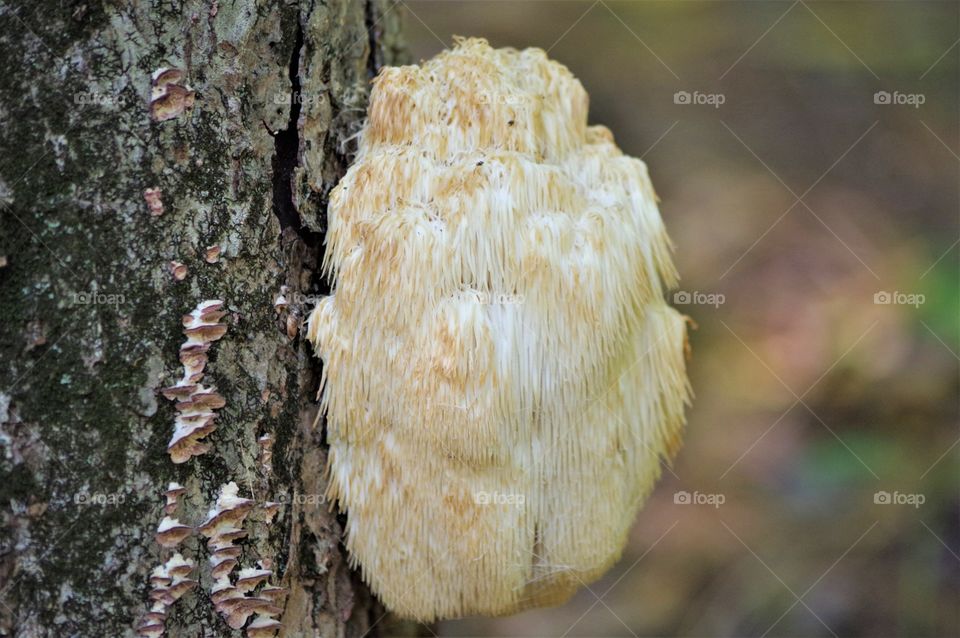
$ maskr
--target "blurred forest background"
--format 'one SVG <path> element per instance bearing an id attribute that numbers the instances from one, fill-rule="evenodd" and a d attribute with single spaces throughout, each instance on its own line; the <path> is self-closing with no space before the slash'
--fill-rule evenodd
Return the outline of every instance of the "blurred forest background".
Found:
<path id="1" fill-rule="evenodd" d="M 641 513 L 621 563 L 565 606 L 499 619 L 468 619 L 440 624 L 442 636 L 960 636 L 960 446 L 958 440 L 959 273 L 958 108 L 960 5 L 954 2 L 891 2 L 442 1 L 399 2 L 414 60 L 431 57 L 458 35 L 487 37 L 494 46 L 540 47 L 575 72 L 591 96 L 591 123 L 606 124 L 623 150 L 648 162 L 683 280 L 677 306 L 696 321 L 690 372 L 696 393 L 683 449 Z"/>

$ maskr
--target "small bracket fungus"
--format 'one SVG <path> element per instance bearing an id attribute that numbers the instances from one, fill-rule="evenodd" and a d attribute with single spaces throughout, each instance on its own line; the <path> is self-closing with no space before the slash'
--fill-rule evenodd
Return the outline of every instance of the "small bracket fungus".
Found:
<path id="1" fill-rule="evenodd" d="M 210 264 L 214 264 L 218 262 L 221 252 L 221 247 L 217 244 L 206 247 L 204 254 L 204 258 L 206 262 Z"/>
<path id="2" fill-rule="evenodd" d="M 155 217 L 162 215 L 164 211 L 164 206 L 161 198 L 162 194 L 160 188 L 155 187 L 145 189 L 144 193 L 144 197 L 151 215 Z"/>
<path id="3" fill-rule="evenodd" d="M 670 246 L 644 162 L 621 154 L 607 128 L 587 125 L 588 95 L 571 73 L 540 50 L 492 49 L 484 40 L 468 39 L 420 66 L 385 68 L 376 80 L 355 163 L 331 193 L 324 269 L 335 277 L 334 293 L 321 301 L 309 317 L 308 336 L 324 363 L 320 402 L 328 420 L 330 494 L 347 513 L 346 545 L 374 592 L 393 612 L 425 621 L 471 614 L 499 615 L 567 600 L 579 585 L 596 579 L 619 558 L 634 517 L 660 474 L 660 461 L 678 451 L 689 391 L 684 362 L 685 318 L 667 305 L 663 291 L 677 282 Z"/>
<path id="4" fill-rule="evenodd" d="M 182 525 L 178 519 L 165 516 L 159 525 L 156 533 L 155 538 L 160 545 L 167 548 L 175 547 L 191 534 L 193 530 L 190 526 Z"/>
<path id="5" fill-rule="evenodd" d="M 227 576 L 236 565 L 241 548 L 233 544 L 234 541 L 246 536 L 246 532 L 242 528 L 243 522 L 254 505 L 254 500 L 238 497 L 238 485 L 232 482 L 223 486 L 214 508 L 209 511 L 207 519 L 199 528 L 200 533 L 208 538 L 208 547 L 211 551 L 209 560 L 214 578 L 219 579 Z"/>
<path id="6" fill-rule="evenodd" d="M 174 513 L 177 509 L 179 497 L 183 495 L 187 490 L 177 482 L 170 482 L 166 491 L 165 494 L 166 503 L 164 509 L 165 514 L 169 515 Z"/>
<path id="7" fill-rule="evenodd" d="M 269 476 L 272 472 L 273 445 L 275 441 L 273 435 L 269 433 L 265 433 L 258 438 L 259 456 L 259 461 L 260 467 L 264 476 Z"/>
<path id="8" fill-rule="evenodd" d="M 154 121 L 160 122 L 176 118 L 192 107 L 195 101 L 195 92 L 188 86 L 181 84 L 183 74 L 182 70 L 171 68 L 159 68 L 152 74 L 151 81 L 150 115 Z"/>
<path id="9" fill-rule="evenodd" d="M 281 502 L 266 501 L 260 507 L 264 522 L 268 525 L 272 524 L 274 518 L 277 514 L 281 506 Z"/>
<path id="10" fill-rule="evenodd" d="M 287 309 L 288 305 L 288 301 L 286 296 L 289 290 L 288 286 L 282 285 L 279 292 L 275 298 L 274 303 L 274 308 L 277 313 L 280 313 Z"/>
<path id="11" fill-rule="evenodd" d="M 169 262 L 168 266 L 171 274 L 175 281 L 183 281 L 186 277 L 188 273 L 188 267 L 181 262 L 175 260 Z"/>
<path id="12" fill-rule="evenodd" d="M 195 566 L 191 559 L 184 559 L 180 553 L 176 553 L 168 560 L 154 569 L 150 577 L 151 590 L 150 598 L 153 602 L 148 613 L 143 616 L 137 626 L 138 635 L 153 638 L 159 638 L 164 632 L 167 609 L 188 590 L 196 586 L 197 581 L 188 578 Z M 165 548 L 175 547 L 193 532 L 193 528 L 180 524 L 179 520 L 169 517 L 176 511 L 179 497 L 185 492 L 185 488 L 172 481 L 165 493 L 164 517 L 159 525 L 155 538 L 160 545 Z"/>
<path id="13" fill-rule="evenodd" d="M 272 559 L 263 557 L 257 568 L 242 568 L 233 583 L 229 578 L 238 564 L 244 549 L 235 542 L 248 536 L 242 525 L 256 506 L 255 500 L 240 497 L 238 484 L 232 482 L 222 485 L 214 506 L 197 529 L 208 541 L 210 572 L 213 581 L 210 594 L 216 610 L 232 629 L 241 629 L 253 615 L 246 632 L 249 638 L 273 637 L 282 625 L 277 618 L 283 611 L 277 600 L 286 591 L 264 581 L 273 576 Z M 224 406 L 224 400 L 215 390 L 201 385 L 211 342 L 221 339 L 228 327 L 220 322 L 225 314 L 221 300 L 209 300 L 201 303 L 182 321 L 187 339 L 180 348 L 180 360 L 183 365 L 183 376 L 177 384 L 161 390 L 165 397 L 176 402 L 177 412 L 174 435 L 167 447 L 173 463 L 182 463 L 208 449 L 208 445 L 200 440 L 214 429 L 215 409 Z M 154 570 L 150 578 L 152 607 L 136 626 L 139 635 L 157 638 L 163 635 L 167 610 L 185 591 L 198 583 L 187 578 L 193 567 L 192 561 L 186 561 L 178 554 Z M 164 548 L 174 548 L 195 531 L 193 527 L 182 523 L 173 516 L 186 489 L 178 483 L 170 482 L 164 494 L 163 516 L 155 534 L 156 541 Z M 262 468 L 270 470 L 273 436 L 265 433 L 258 439 Z M 258 508 L 263 525 L 269 526 L 281 507 L 279 503 L 267 501 Z"/>
<path id="14" fill-rule="evenodd" d="M 203 301 L 191 314 L 183 316 L 184 333 L 188 338 L 180 347 L 180 359 L 184 369 L 183 377 L 176 385 L 162 389 L 162 393 L 167 399 L 176 401 L 177 415 L 174 426 L 174 433 L 168 445 L 168 450 L 174 463 L 183 463 L 193 456 L 205 453 L 210 446 L 200 441 L 216 428 L 214 421 L 216 417 L 215 410 L 225 406 L 225 400 L 212 388 L 208 388 L 200 384 L 208 358 L 207 354 L 211 342 L 218 340 L 226 333 L 227 326 L 218 322 L 226 313 L 222 310 L 223 302 L 216 300 Z"/>

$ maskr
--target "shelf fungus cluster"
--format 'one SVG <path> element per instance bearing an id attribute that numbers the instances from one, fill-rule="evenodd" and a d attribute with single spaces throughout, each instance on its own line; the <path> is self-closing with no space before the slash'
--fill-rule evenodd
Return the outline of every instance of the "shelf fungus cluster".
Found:
<path id="1" fill-rule="evenodd" d="M 174 463 L 182 463 L 209 450 L 209 445 L 202 440 L 215 429 L 216 410 L 225 405 L 225 400 L 214 388 L 202 386 L 202 381 L 211 343 L 221 338 L 227 332 L 227 326 L 219 321 L 225 314 L 222 301 L 209 300 L 200 303 L 192 313 L 183 317 L 184 333 L 188 339 L 181 346 L 179 355 L 183 368 L 183 376 L 177 384 L 163 389 L 162 393 L 168 399 L 176 401 L 177 416 L 175 422 L 173 435 L 168 445 L 168 451 Z"/>
<path id="2" fill-rule="evenodd" d="M 281 625 L 277 618 L 282 612 L 278 599 L 286 591 L 272 585 L 263 586 L 258 592 L 253 591 L 273 575 L 266 561 L 262 561 L 259 568 L 241 568 L 232 582 L 230 577 L 238 564 L 242 548 L 234 542 L 247 536 L 247 532 L 243 528 L 244 522 L 254 508 L 254 500 L 240 497 L 237 484 L 232 482 L 222 486 L 215 505 L 199 528 L 200 533 L 208 539 L 207 544 L 210 551 L 209 561 L 214 582 L 210 595 L 215 608 L 231 628 L 240 629 L 246 624 L 251 615 L 256 616 L 246 629 L 248 638 L 262 638 L 274 635 Z M 268 524 L 275 510 L 270 511 L 269 503 L 267 509 Z"/>
<path id="3" fill-rule="evenodd" d="M 138 627 L 138 634 L 147 638 L 158 638 L 164 634 L 167 609 L 188 591 L 197 585 L 197 581 L 189 578 L 194 568 L 193 560 L 186 559 L 179 553 L 175 553 L 169 560 L 154 569 L 150 577 L 151 590 L 150 597 L 153 602 L 150 610 L 144 617 Z"/>
<path id="4" fill-rule="evenodd" d="M 279 511 L 280 503 L 266 501 L 258 507 L 253 499 L 240 497 L 237 483 L 222 484 L 216 503 L 203 522 L 196 527 L 182 523 L 176 514 L 180 500 L 187 490 L 178 483 L 170 483 L 166 491 L 162 517 L 155 534 L 156 542 L 166 550 L 173 550 L 195 531 L 206 537 L 211 581 L 210 599 L 216 610 L 232 629 L 245 628 L 247 638 L 271 638 L 282 625 L 278 619 L 282 612 L 281 600 L 287 590 L 266 582 L 274 575 L 270 558 L 262 558 L 256 567 L 241 568 L 231 580 L 239 565 L 244 548 L 235 542 L 248 536 L 243 524 L 251 513 L 256 511 L 263 525 L 269 526 Z M 216 410 L 226 404 L 215 388 L 202 385 L 210 345 L 224 336 L 228 326 L 219 322 L 225 315 L 222 300 L 206 300 L 181 319 L 187 339 L 180 347 L 179 356 L 184 376 L 174 385 L 161 390 L 165 397 L 176 402 L 177 415 L 173 435 L 167 446 L 173 463 L 183 463 L 208 451 L 210 445 L 202 440 L 215 429 Z M 178 552 L 154 570 L 150 578 L 152 606 L 137 626 L 138 635 L 157 638 L 163 635 L 167 608 L 198 582 L 189 578 L 194 564 Z M 258 439 L 261 469 L 267 475 L 271 467 L 273 436 L 265 433 Z"/>
<path id="5" fill-rule="evenodd" d="M 214 506 L 196 530 L 207 539 L 212 586 L 209 596 L 216 610 L 231 628 L 238 629 L 246 626 L 246 638 L 271 638 L 282 625 L 277 618 L 282 612 L 281 601 L 287 590 L 266 582 L 273 576 L 272 562 L 266 558 L 259 561 L 257 567 L 240 568 L 231 582 L 231 576 L 238 566 L 243 549 L 235 542 L 248 536 L 243 524 L 251 513 L 256 510 L 266 525 L 270 525 L 279 508 L 279 503 L 267 502 L 257 507 L 254 500 L 240 497 L 237 483 L 231 482 L 222 486 Z M 197 581 L 189 578 L 194 568 L 193 560 L 185 559 L 179 552 L 154 570 L 150 577 L 152 606 L 137 626 L 139 636 L 158 638 L 163 635 L 167 609 L 187 591 L 197 585 Z M 172 516 L 185 489 L 177 483 L 170 483 L 165 495 L 164 516 L 154 537 L 163 548 L 175 548 L 195 530 L 192 526 L 184 525 Z"/>
<path id="6" fill-rule="evenodd" d="M 195 566 L 193 561 L 176 552 L 168 560 L 154 568 L 149 579 L 151 587 L 150 595 L 151 603 L 150 609 L 137 626 L 138 635 L 147 638 L 158 638 L 163 635 L 168 609 L 188 591 L 197 585 L 197 581 L 191 578 Z M 164 516 L 155 535 L 157 542 L 163 547 L 169 549 L 175 548 L 188 536 L 193 532 L 193 528 L 182 524 L 175 518 L 170 518 L 176 511 L 179 497 L 186 491 L 177 483 L 171 482 L 165 493 L 166 504 L 164 508 Z"/>
<path id="7" fill-rule="evenodd" d="M 468 39 L 420 66 L 385 68 L 376 79 L 356 161 L 330 195 L 325 267 L 335 278 L 334 290 L 311 313 L 307 334 L 324 363 L 321 397 L 330 443 L 330 493 L 348 513 L 346 546 L 374 591 L 397 614 L 424 620 L 473 614 L 496 615 L 566 601 L 580 584 L 596 579 L 620 557 L 630 526 L 660 472 L 660 462 L 678 451 L 689 390 L 685 369 L 686 319 L 666 304 L 664 290 L 677 282 L 670 246 L 644 162 L 621 154 L 608 128 L 587 125 L 588 95 L 571 73 L 540 50 L 492 49 L 484 40 Z"/>

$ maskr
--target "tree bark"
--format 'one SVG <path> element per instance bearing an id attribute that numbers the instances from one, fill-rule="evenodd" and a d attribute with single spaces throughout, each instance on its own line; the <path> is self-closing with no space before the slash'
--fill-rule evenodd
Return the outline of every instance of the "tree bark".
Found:
<path id="1" fill-rule="evenodd" d="M 325 456 L 322 425 L 314 426 L 319 366 L 298 331 L 313 296 L 329 290 L 318 273 L 328 192 L 345 170 L 365 108 L 370 80 L 380 66 L 401 58 L 397 12 L 387 0 L 282 1 L 278 0 L 197 0 L 34 3 L 0 4 L 0 206 L 0 348 L 0 526 L 0 636 L 130 636 L 150 605 L 149 572 L 176 551 L 195 562 L 198 585 L 168 608 L 166 636 L 238 636 L 213 609 L 207 539 L 195 531 L 175 549 L 162 548 L 153 536 L 164 514 L 164 491 L 172 480 L 187 488 L 172 515 L 191 527 L 202 523 L 224 483 L 237 482 L 240 495 L 257 502 L 246 522 L 237 569 L 263 562 L 275 573 L 267 582 L 289 590 L 280 600 L 282 636 L 361 636 L 384 614 L 348 565 L 340 539 L 342 523 L 323 500 Z M 175 465 L 166 451 L 177 410 L 160 392 L 183 374 L 177 351 L 184 340 L 181 318 L 204 300 L 224 300 L 227 333 L 211 345 L 203 381 L 224 397 L 206 453 Z M 268 501 L 282 504 L 271 523 L 260 509 Z M 273 438 L 272 464 L 257 440 Z"/>

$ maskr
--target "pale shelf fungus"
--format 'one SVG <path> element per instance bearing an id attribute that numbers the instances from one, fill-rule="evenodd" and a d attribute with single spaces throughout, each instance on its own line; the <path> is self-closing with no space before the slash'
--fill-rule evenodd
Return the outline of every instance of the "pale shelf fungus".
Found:
<path id="1" fill-rule="evenodd" d="M 168 444 L 168 451 L 174 464 L 184 463 L 192 457 L 206 453 L 210 446 L 202 440 L 215 429 L 216 410 L 225 406 L 225 401 L 215 388 L 202 385 L 210 344 L 220 339 L 227 332 L 227 326 L 219 321 L 227 313 L 222 309 L 223 303 L 218 300 L 208 300 L 201 303 L 188 315 L 184 315 L 182 321 L 184 328 L 183 332 L 187 339 L 180 347 L 179 355 L 183 368 L 183 376 L 175 385 L 163 389 L 162 393 L 167 399 L 175 401 L 178 414 L 175 419 L 173 436 Z"/>

